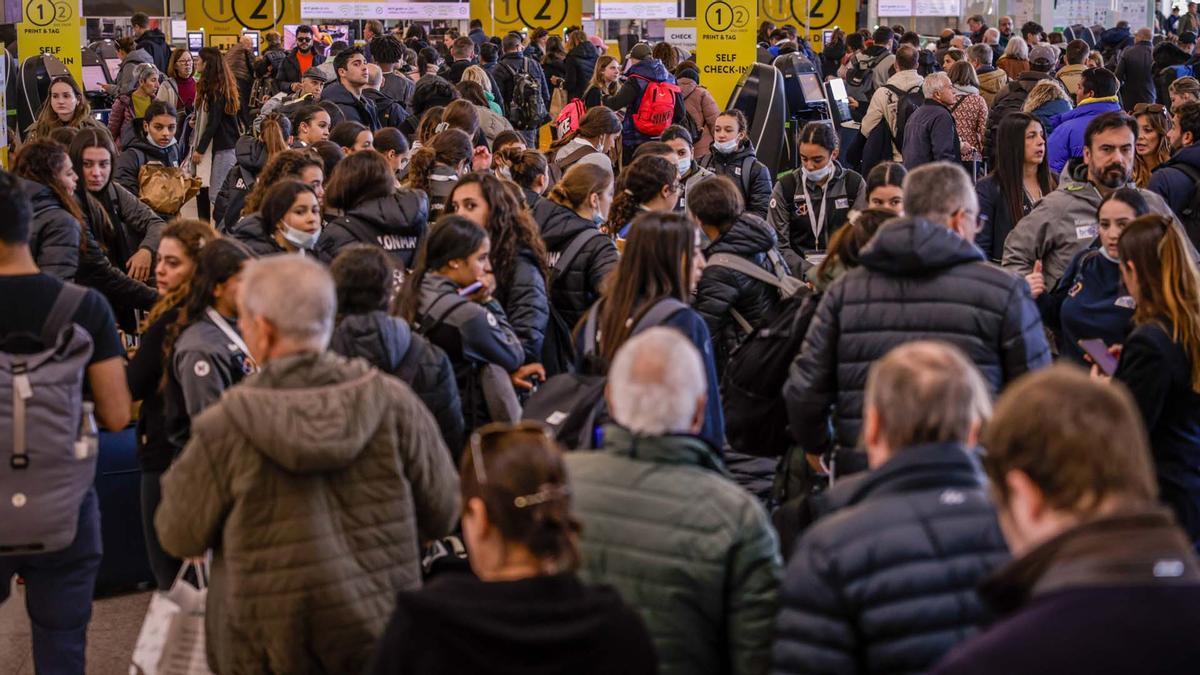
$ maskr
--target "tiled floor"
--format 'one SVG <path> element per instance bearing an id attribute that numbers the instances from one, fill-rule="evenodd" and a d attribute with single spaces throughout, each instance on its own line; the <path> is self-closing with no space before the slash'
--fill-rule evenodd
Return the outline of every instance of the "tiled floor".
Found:
<path id="1" fill-rule="evenodd" d="M 93 614 L 88 633 L 87 660 L 87 673 L 98 675 L 121 675 L 128 672 L 130 658 L 150 597 L 149 591 L 108 597 L 93 603 Z M 24 609 L 24 589 L 14 585 L 9 600 L 0 606 L 0 675 L 33 675 L 29 622 Z"/>

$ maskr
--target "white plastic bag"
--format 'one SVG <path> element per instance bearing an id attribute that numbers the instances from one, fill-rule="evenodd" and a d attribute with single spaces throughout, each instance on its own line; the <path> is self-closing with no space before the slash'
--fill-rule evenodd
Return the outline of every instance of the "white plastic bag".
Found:
<path id="1" fill-rule="evenodd" d="M 129 675 L 212 675 L 207 664 L 205 645 L 205 612 L 207 564 L 188 561 L 183 564 L 169 592 L 154 592 L 136 643 L 129 671 Z M 194 586 L 183 579 L 188 569 L 194 569 L 198 586 Z"/>

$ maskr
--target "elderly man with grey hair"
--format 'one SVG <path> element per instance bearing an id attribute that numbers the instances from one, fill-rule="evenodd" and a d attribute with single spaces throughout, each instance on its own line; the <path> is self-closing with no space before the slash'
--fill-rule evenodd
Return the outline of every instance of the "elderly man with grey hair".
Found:
<path id="1" fill-rule="evenodd" d="M 663 675 L 752 674 L 767 672 L 781 566 L 776 535 L 761 504 L 729 479 L 714 449 L 697 435 L 704 423 L 707 385 L 701 355 L 686 336 L 671 327 L 651 328 L 628 340 L 618 351 L 609 370 L 606 395 L 614 423 L 605 427 L 603 447 L 598 451 L 569 453 L 566 457 L 574 493 L 576 513 L 582 523 L 583 576 L 590 581 L 612 585 L 642 615 L 654 641 Z"/>
<path id="2" fill-rule="evenodd" d="M 910 170 L 931 162 L 942 161 L 957 162 L 961 156 L 961 144 L 951 109 L 959 101 L 947 73 L 937 71 L 925 78 L 922 84 L 924 103 L 909 115 L 903 127 L 902 148 L 903 162 L 906 168 Z"/>
<path id="3" fill-rule="evenodd" d="M 367 83 L 362 92 L 363 97 L 374 104 L 381 127 L 398 127 L 410 116 L 400 103 L 382 91 L 384 76 L 380 66 L 372 63 L 367 65 Z"/>
<path id="4" fill-rule="evenodd" d="M 162 501 L 154 519 L 163 549 L 183 559 L 214 551 L 206 617 L 208 666 L 215 672 L 361 672 L 393 609 L 395 593 L 421 585 L 420 543 L 445 536 L 455 524 L 459 511 L 457 475 L 432 415 L 406 385 L 360 360 L 348 360 L 326 351 L 337 307 L 333 280 L 320 264 L 299 256 L 276 256 L 249 263 L 242 274 L 238 300 L 241 335 L 260 368 L 193 421 L 191 440 L 162 480 Z"/>
<path id="5" fill-rule="evenodd" d="M 837 473 L 849 473 L 866 467 L 866 455 L 857 450 L 863 420 L 863 392 L 870 365 L 896 346 L 918 339 L 941 339 L 961 349 L 980 370 L 992 395 L 1025 372 L 1049 365 L 1050 355 L 1039 312 L 1023 279 L 987 263 L 984 255 L 974 244 L 979 206 L 971 180 L 958 163 L 936 162 L 913 170 L 904 181 L 905 216 L 887 221 L 860 253 L 861 266 L 840 277 L 822 297 L 784 389 L 792 436 L 811 455 L 835 456 Z"/>

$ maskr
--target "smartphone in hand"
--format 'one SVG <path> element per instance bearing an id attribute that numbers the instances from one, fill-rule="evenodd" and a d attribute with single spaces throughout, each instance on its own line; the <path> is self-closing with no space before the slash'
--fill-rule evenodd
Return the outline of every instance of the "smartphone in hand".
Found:
<path id="1" fill-rule="evenodd" d="M 1088 355 L 1104 374 L 1110 376 L 1114 374 L 1118 364 L 1118 359 L 1110 353 L 1107 345 L 1100 339 L 1084 339 L 1077 342 L 1078 346 Z"/>
<path id="2" fill-rule="evenodd" d="M 462 297 L 470 296 L 483 288 L 483 281 L 477 281 L 467 286 L 462 288 L 457 291 L 458 295 Z"/>

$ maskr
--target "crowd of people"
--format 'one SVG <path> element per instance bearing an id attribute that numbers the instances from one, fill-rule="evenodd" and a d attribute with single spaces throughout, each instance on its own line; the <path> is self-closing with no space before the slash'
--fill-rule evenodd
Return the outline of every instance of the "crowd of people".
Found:
<path id="1" fill-rule="evenodd" d="M 191 562 L 209 558 L 205 647 L 212 672 L 947 673 L 1180 672 L 1200 657 L 1200 272 L 1200 83 L 1187 73 L 1198 25 L 1046 34 L 1040 25 L 975 17 L 933 42 L 886 26 L 835 37 L 816 55 L 794 26 L 762 26 L 759 59 L 800 53 L 823 78 L 845 78 L 859 129 L 852 142 L 824 120 L 798 130 L 798 166 L 774 175 L 757 157 L 747 114 L 712 98 L 693 55 L 675 45 L 636 43 L 621 60 L 581 29 L 488 37 L 480 24 L 432 37 L 417 23 L 400 35 L 366 21 L 364 46 L 322 45 L 305 24 L 288 51 L 268 32 L 264 48 L 173 50 L 136 14 L 107 124 L 98 123 L 71 77 L 56 78 L 0 183 L 0 317 L 0 434 L 13 439 L 12 472 L 0 478 L 17 531 L 0 534 L 0 602 L 23 579 L 38 672 L 81 673 L 101 546 L 95 473 L 97 426 L 116 433 L 135 423 L 145 552 L 158 589 L 187 582 Z M 199 218 L 179 215 L 194 198 Z"/>

